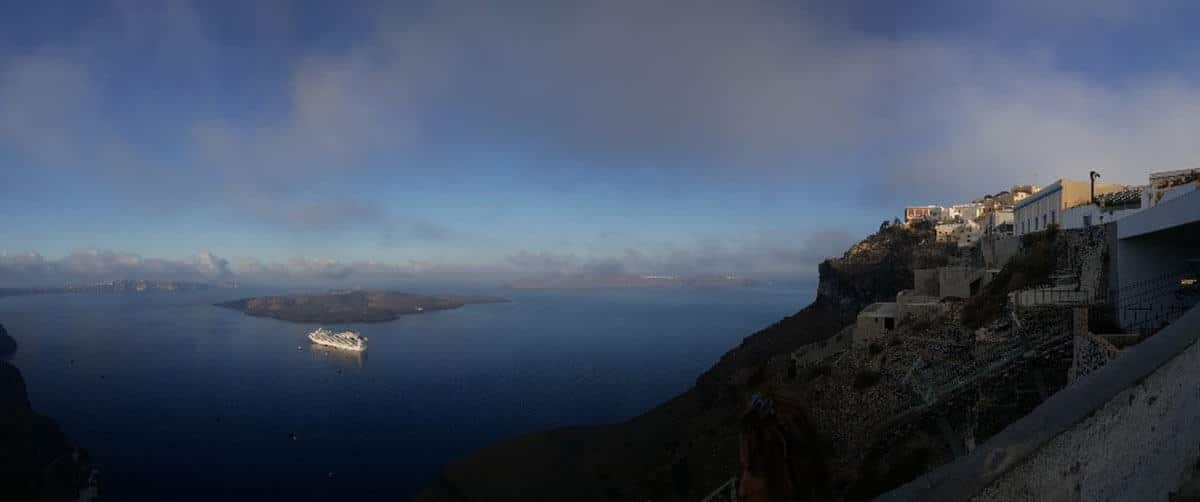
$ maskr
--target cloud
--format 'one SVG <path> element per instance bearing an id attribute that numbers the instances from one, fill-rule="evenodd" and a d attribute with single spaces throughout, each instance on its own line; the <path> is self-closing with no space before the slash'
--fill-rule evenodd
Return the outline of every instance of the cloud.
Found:
<path id="1" fill-rule="evenodd" d="M 235 277 L 228 265 L 228 261 L 203 250 L 188 259 L 176 260 L 157 258 L 146 258 L 137 254 L 104 250 L 89 249 L 76 251 L 58 260 L 50 260 L 37 253 L 0 254 L 0 284 L 17 285 L 58 285 L 124 279 L 213 281 L 231 280 Z"/>
<path id="2" fill-rule="evenodd" d="M 684 0 L 527 3 L 518 7 L 466 0 L 436 0 L 414 8 L 333 9 L 329 32 L 296 34 L 297 19 L 254 12 L 212 16 L 210 3 L 116 4 L 116 16 L 94 16 L 78 30 L 47 30 L 41 44 L 0 49 L 0 147 L 26 161 L 6 164 L 1 190 L 18 191 L 25 179 L 98 178 L 105 188 L 133 192 L 132 205 L 152 194 L 169 200 L 191 198 L 231 209 L 237 221 L 325 239 L 337 229 L 367 230 L 388 248 L 415 242 L 473 242 L 450 225 L 424 215 L 392 214 L 381 195 L 360 195 L 343 180 L 401 179 L 415 173 L 441 179 L 469 176 L 444 158 L 479 157 L 499 165 L 524 164 L 518 184 L 595 178 L 678 187 L 685 178 L 712 177 L 737 189 L 762 185 L 794 187 L 800 195 L 820 180 L 847 191 L 846 204 L 873 207 L 961 200 L 1024 183 L 1102 171 L 1105 181 L 1139 182 L 1146 171 L 1194 166 L 1200 146 L 1190 135 L 1200 118 L 1200 88 L 1191 65 L 1150 65 L 1100 72 L 1080 70 L 1056 34 L 1065 27 L 1143 28 L 1173 13 L 1123 0 L 1085 3 L 1012 2 L 963 22 L 974 27 L 999 19 L 997 31 L 1018 30 L 1033 42 L 988 39 L 1001 36 L 925 28 L 899 11 L 867 9 L 868 24 L 837 18 L 825 2 L 689 2 Z M 748 239 L 632 251 L 616 256 L 500 252 L 473 266 L 496 273 L 562 273 L 581 270 L 678 271 L 725 269 L 771 274 L 801 269 L 829 248 L 800 239 Z M 371 265 L 295 263 L 246 265 L 272 277 L 350 280 Z M 23 275 L 76 263 L 83 272 L 172 271 L 169 264 L 85 256 L 53 264 L 22 263 Z M 417 270 L 463 271 L 464 267 L 419 258 L 386 274 Z M 143 78 L 167 88 L 166 97 L 123 95 Z M 157 104 L 174 104 L 160 117 L 144 112 L 122 115 L 126 102 Z M 131 60 L 144 65 L 146 73 L 127 72 Z M 231 20 L 216 30 L 207 19 Z M 1176 62 L 1157 50 L 1150 59 Z M 229 34 L 255 36 L 230 43 Z"/>
<path id="3" fill-rule="evenodd" d="M 635 249 L 627 249 L 615 256 L 595 255 L 583 257 L 572 253 L 535 252 L 523 251 L 507 256 L 503 268 L 506 276 L 537 277 L 578 274 L 598 275 L 649 274 L 663 274 L 679 276 L 692 276 L 714 274 L 731 274 L 764 279 L 815 279 L 818 264 L 826 258 L 840 256 L 854 240 L 844 229 L 821 229 L 801 239 L 792 239 L 785 234 L 765 233 L 734 245 L 718 240 L 700 240 L 688 247 L 672 246 L 660 252 L 646 252 Z"/>
<path id="4" fill-rule="evenodd" d="M 650 251 L 629 248 L 613 255 L 561 253 L 545 251 L 518 251 L 498 260 L 467 263 L 413 259 L 384 262 L 368 260 L 342 260 L 326 257 L 295 256 L 280 262 L 265 261 L 251 257 L 223 258 L 205 250 L 181 259 L 145 257 L 135 253 L 92 249 L 75 251 L 59 259 L 48 259 L 37 253 L 0 254 L 0 286 L 61 285 L 125 279 L 176 280 L 207 282 L 231 281 L 260 285 L 335 286 L 374 286 L 389 287 L 402 284 L 465 283 L 480 285 L 494 285 L 520 278 L 581 274 L 599 275 L 664 274 L 683 276 L 730 274 L 765 279 L 814 279 L 817 264 L 826 257 L 840 255 L 852 240 L 840 228 L 817 231 L 802 240 L 762 235 L 750 244 L 729 245 L 717 240 L 701 240 L 688 247 L 672 247 Z"/>

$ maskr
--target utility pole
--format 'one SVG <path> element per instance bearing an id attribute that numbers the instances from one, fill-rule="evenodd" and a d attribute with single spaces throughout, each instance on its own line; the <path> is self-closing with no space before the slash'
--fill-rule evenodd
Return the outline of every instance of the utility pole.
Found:
<path id="1" fill-rule="evenodd" d="M 1090 171 L 1089 175 L 1091 183 L 1091 202 L 1096 205 L 1099 205 L 1096 197 L 1095 190 L 1095 180 L 1101 177 L 1099 173 L 1095 171 Z"/>

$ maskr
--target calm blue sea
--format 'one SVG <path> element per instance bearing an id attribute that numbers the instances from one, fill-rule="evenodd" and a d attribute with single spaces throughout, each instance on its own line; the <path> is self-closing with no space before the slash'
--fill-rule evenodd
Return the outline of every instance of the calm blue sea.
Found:
<path id="1" fill-rule="evenodd" d="M 384 324 L 346 325 L 370 337 L 370 348 L 362 358 L 316 349 L 304 337 L 313 326 L 251 317 L 210 304 L 262 292 L 237 290 L 169 294 L 79 295 L 0 298 L 0 320 L 20 345 L 11 361 L 23 372 L 35 410 L 53 417 L 75 442 L 89 450 L 101 472 L 103 499 L 123 501 L 302 500 L 404 500 L 440 473 L 445 462 L 514 435 L 559 426 L 608 423 L 627 419 L 688 388 L 697 376 L 745 336 L 801 308 L 812 299 L 811 289 L 748 288 L 696 290 L 492 291 L 513 303 L 482 305 L 412 316 Z"/>

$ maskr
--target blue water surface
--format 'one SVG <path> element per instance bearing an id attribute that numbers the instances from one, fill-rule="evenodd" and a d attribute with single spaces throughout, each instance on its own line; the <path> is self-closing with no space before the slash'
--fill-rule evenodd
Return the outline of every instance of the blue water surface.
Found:
<path id="1" fill-rule="evenodd" d="M 222 290 L 192 293 L 92 294 L 0 298 L 0 320 L 20 345 L 11 360 L 24 374 L 34 409 L 55 419 L 73 441 L 87 449 L 101 472 L 103 499 L 124 501 L 299 500 L 405 500 L 438 475 L 447 461 L 514 435 L 560 426 L 607 423 L 625 420 L 685 390 L 724 353 L 750 333 L 798 310 L 812 299 L 811 289 L 764 288 L 489 292 L 514 301 L 408 316 L 389 323 L 334 326 L 358 329 L 371 340 L 363 357 L 312 347 L 304 335 L 315 326 L 251 317 L 210 304 L 266 291 Z"/>

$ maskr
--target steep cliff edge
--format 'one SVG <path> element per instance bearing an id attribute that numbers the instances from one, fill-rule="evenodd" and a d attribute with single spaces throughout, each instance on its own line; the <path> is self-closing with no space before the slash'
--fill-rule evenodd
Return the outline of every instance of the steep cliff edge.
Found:
<path id="1" fill-rule="evenodd" d="M 15 340 L 10 336 L 2 325 L 0 325 L 0 356 L 6 356 L 15 352 L 17 348 Z"/>
<path id="2" fill-rule="evenodd" d="M 816 300 L 800 311 L 749 336 L 697 379 L 696 384 L 684 393 L 627 422 L 606 426 L 567 428 L 529 434 L 490 447 L 447 465 L 444 475 L 414 498 L 419 501 L 527 500 L 698 500 L 735 472 L 738 453 L 737 422 L 745 404 L 744 386 L 734 381 L 754 380 L 755 374 L 772 356 L 789 352 L 802 345 L 832 336 L 852 322 L 864 305 L 893 298 L 898 290 L 912 287 L 912 266 L 941 256 L 932 227 L 884 226 L 876 233 L 850 248 L 842 257 L 822 262 Z"/>
<path id="3" fill-rule="evenodd" d="M 52 420 L 32 411 L 24 381 L 18 369 L 7 362 L 0 361 L 0 500 L 57 502 L 77 500 L 82 490 L 87 487 L 92 470 L 87 454 L 73 446 Z M 0 335 L 5 332 L 0 326 Z"/>

